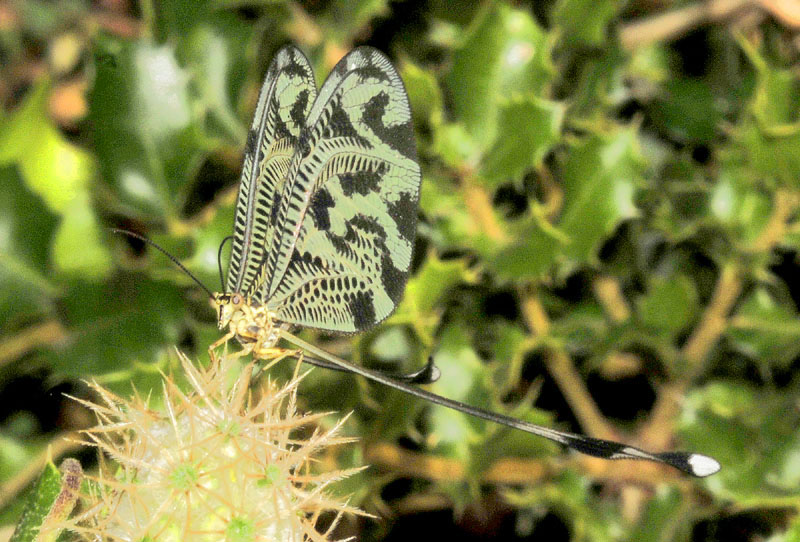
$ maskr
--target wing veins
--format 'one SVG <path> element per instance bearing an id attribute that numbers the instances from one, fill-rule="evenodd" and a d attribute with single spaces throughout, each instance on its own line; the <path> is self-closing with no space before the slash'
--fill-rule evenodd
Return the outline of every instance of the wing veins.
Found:
<path id="1" fill-rule="evenodd" d="M 295 152 L 295 143 L 308 112 L 316 96 L 316 87 L 309 62 L 300 50 L 292 46 L 286 46 L 278 52 L 269 68 L 260 92 L 258 103 L 248 137 L 248 142 L 241 179 L 242 184 L 236 206 L 234 221 L 234 235 L 227 285 L 227 291 L 251 290 L 258 287 L 257 280 L 263 267 L 264 256 L 275 237 L 274 225 L 270 217 L 272 208 L 281 195 L 289 163 Z"/>

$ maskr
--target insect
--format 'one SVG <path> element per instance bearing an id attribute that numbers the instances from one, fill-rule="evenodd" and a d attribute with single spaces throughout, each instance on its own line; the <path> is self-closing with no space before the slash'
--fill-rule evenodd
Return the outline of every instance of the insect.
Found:
<path id="1" fill-rule="evenodd" d="M 548 428 L 448 399 L 412 385 L 420 380 L 399 378 L 352 364 L 296 337 L 290 331 L 297 326 L 342 333 L 357 333 L 373 327 L 388 317 L 402 298 L 411 263 L 421 177 L 408 99 L 399 74 L 382 52 L 363 46 L 347 54 L 333 69 L 318 93 L 311 66 L 303 53 L 291 45 L 280 49 L 270 66 L 260 92 L 253 122 L 248 135 L 235 214 L 231 259 L 224 293 L 210 293 L 223 336 L 209 348 L 211 352 L 234 337 L 244 346 L 240 354 L 252 353 L 255 358 L 270 361 L 295 353 L 277 345 L 283 338 L 325 365 L 337 367 L 433 403 L 558 442 L 581 453 L 607 459 L 640 459 L 664 463 L 700 478 L 719 471 L 720 464 L 709 456 L 687 452 L 651 453 L 632 446 Z"/>

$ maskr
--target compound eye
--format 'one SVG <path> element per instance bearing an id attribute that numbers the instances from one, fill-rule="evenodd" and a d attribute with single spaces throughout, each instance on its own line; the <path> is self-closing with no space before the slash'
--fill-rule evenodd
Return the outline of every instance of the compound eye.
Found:
<path id="1" fill-rule="evenodd" d="M 231 299 L 232 304 L 237 305 L 241 304 L 242 300 L 241 296 L 237 294 L 235 294 Z"/>

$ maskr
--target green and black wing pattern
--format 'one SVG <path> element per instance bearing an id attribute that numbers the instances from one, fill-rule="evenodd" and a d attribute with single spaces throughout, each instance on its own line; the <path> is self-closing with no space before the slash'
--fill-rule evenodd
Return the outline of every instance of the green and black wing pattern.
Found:
<path id="1" fill-rule="evenodd" d="M 363 47 L 353 50 L 337 64 L 321 89 L 294 144 L 295 151 L 287 168 L 284 182 L 271 183 L 282 190 L 274 205 L 250 207 L 241 201 L 239 207 L 249 213 L 251 223 L 262 219 L 269 224 L 266 258 L 259 262 L 257 277 L 244 276 L 242 292 L 274 311 L 282 322 L 340 332 L 356 332 L 373 326 L 389 316 L 402 297 L 411 262 L 421 178 L 409 105 L 402 81 L 388 59 L 375 49 Z"/>
<path id="2" fill-rule="evenodd" d="M 254 285 L 274 235 L 273 211 L 277 213 L 276 195 L 282 192 L 290 162 L 295 152 L 296 144 L 317 93 L 312 69 L 304 54 L 290 45 L 281 49 L 275 57 L 268 70 L 260 92 L 254 117 L 248 136 L 235 213 L 231 260 L 226 287 L 227 292 L 241 292 Z"/>
<path id="3" fill-rule="evenodd" d="M 421 178 L 408 100 L 402 81 L 388 59 L 376 50 L 364 47 L 353 50 L 337 64 L 317 95 L 310 64 L 299 50 L 289 46 L 277 53 L 262 88 L 247 146 L 235 218 L 235 236 L 226 291 L 247 295 L 252 304 L 269 308 L 280 322 L 345 333 L 365 330 L 388 317 L 402 298 L 411 262 Z M 474 407 L 419 389 L 397 378 L 348 363 L 290 334 L 281 326 L 277 333 L 318 358 L 315 363 L 338 367 L 448 408 L 547 438 L 585 454 L 608 459 L 643 459 L 671 465 L 697 477 L 708 476 L 720 470 L 720 464 L 709 456 L 685 452 L 652 453 L 619 443 L 563 432 Z"/>

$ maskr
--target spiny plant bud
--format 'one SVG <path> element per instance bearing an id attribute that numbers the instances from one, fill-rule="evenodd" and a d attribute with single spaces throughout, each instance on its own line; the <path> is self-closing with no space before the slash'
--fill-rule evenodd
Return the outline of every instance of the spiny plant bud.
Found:
<path id="1" fill-rule="evenodd" d="M 69 521 L 66 527 L 91 540 L 158 541 L 173 542 L 214 541 L 246 542 L 266 540 L 296 541 L 307 540 L 326 542 L 344 512 L 364 514 L 329 494 L 328 485 L 361 469 L 342 470 L 321 474 L 311 472 L 310 463 L 323 448 L 353 440 L 335 436 L 344 419 L 329 431 L 316 430 L 306 439 L 299 438 L 298 431 L 326 414 L 299 414 L 296 409 L 296 393 L 302 374 L 281 388 L 272 382 L 250 389 L 251 366 L 231 380 L 232 369 L 239 368 L 233 359 L 224 356 L 206 369 L 197 369 L 181 354 L 181 361 L 191 388 L 186 394 L 171 379 L 164 377 L 164 407 L 156 412 L 140 396 L 127 401 L 96 384 L 90 385 L 100 397 L 99 403 L 79 401 L 96 413 L 99 425 L 85 432 L 86 443 L 99 448 L 101 459 L 100 474 L 94 479 L 82 514 Z M 317 532 L 317 519 L 325 511 L 335 512 L 335 519 L 325 532 Z"/>

